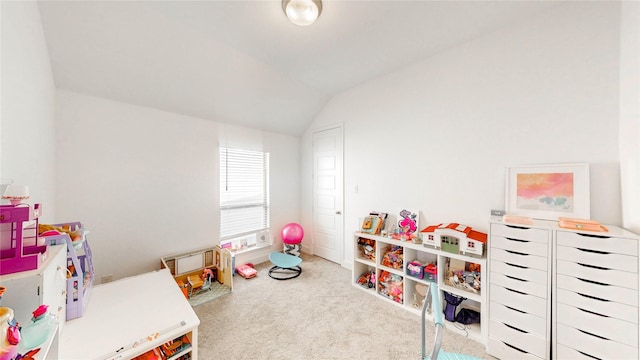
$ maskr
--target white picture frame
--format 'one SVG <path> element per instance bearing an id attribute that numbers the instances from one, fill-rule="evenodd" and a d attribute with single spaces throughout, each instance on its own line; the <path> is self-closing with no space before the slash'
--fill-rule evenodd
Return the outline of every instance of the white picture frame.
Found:
<path id="1" fill-rule="evenodd" d="M 511 166 L 506 168 L 505 201 L 505 210 L 508 215 L 527 216 L 535 219 L 556 220 L 561 217 L 584 219 L 590 219 L 590 196 L 589 163 L 571 163 L 568 164 L 525 165 Z"/>

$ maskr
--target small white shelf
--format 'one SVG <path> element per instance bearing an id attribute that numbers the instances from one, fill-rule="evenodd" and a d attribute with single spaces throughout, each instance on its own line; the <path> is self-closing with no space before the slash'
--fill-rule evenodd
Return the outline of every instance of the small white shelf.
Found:
<path id="1" fill-rule="evenodd" d="M 486 297 L 488 290 L 486 271 L 486 258 L 451 253 L 408 241 L 401 241 L 377 235 L 373 235 L 355 231 L 353 240 L 354 248 L 354 258 L 352 274 L 352 284 L 364 291 L 387 301 L 417 315 L 421 315 L 421 308 L 417 304 L 421 299 L 414 288 L 416 284 L 428 285 L 432 283 L 437 283 L 441 291 L 445 291 L 468 299 L 458 306 L 458 310 L 462 308 L 470 308 L 480 312 L 482 321 L 478 324 L 465 325 L 446 321 L 446 328 L 482 343 L 487 344 L 487 335 L 488 321 L 486 317 L 488 313 L 488 304 Z M 454 259 L 480 265 L 481 280 L 484 284 L 478 293 L 447 285 L 444 280 L 446 259 Z M 382 270 L 402 277 L 403 289 L 403 301 L 400 303 L 378 293 L 378 278 L 373 289 L 366 288 L 357 283 L 362 274 L 370 271 L 375 271 L 377 278 Z M 407 274 L 407 263 L 417 259 L 424 263 L 432 262 L 437 264 L 438 274 L 434 282 L 430 281 L 426 278 L 422 279 Z M 385 266 L 381 262 L 385 252 L 391 246 L 402 246 L 403 258 L 402 267 L 396 268 Z M 375 241 L 375 259 L 369 259 L 362 254 L 357 241 L 361 238 Z"/>

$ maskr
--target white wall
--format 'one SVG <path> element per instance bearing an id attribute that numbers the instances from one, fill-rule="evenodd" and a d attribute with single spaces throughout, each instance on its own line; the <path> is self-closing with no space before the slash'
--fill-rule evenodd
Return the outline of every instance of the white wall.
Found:
<path id="1" fill-rule="evenodd" d="M 54 131 L 54 112 L 55 88 L 39 12 L 36 2 L 13 2 L 1 1 L 0 5 L 1 9 L 1 58 L 0 163 L 0 181 L 12 180 L 15 184 L 29 185 L 31 197 L 26 203 L 41 203 L 43 210 L 42 220 L 46 221 L 55 218 L 55 176 L 54 172 L 55 154 Z M 2 199 L 2 204 L 9 203 Z"/>
<path id="2" fill-rule="evenodd" d="M 605 2 L 574 3 L 558 8 L 545 15 L 456 47 L 387 76 L 365 83 L 334 98 L 323 110 L 303 138 L 303 160 L 311 160 L 310 137 L 313 129 L 341 121 L 345 128 L 345 238 L 350 239 L 362 216 L 372 210 L 396 212 L 404 208 L 421 212 L 420 226 L 445 222 L 460 222 L 486 232 L 490 209 L 504 209 L 504 193 L 505 167 L 511 165 L 580 162 L 588 162 L 591 167 L 591 217 L 604 223 L 621 224 L 621 214 L 618 135 L 619 103 L 620 4 Z M 303 221 L 310 221 L 311 200 L 309 180 L 303 184 Z M 349 267 L 353 251 L 352 246 L 345 247 L 343 264 Z M 305 163 L 302 179 L 310 179 L 310 167 Z"/>
<path id="3" fill-rule="evenodd" d="M 90 238 L 98 282 L 103 274 L 113 274 L 115 279 L 160 268 L 160 257 L 214 245 L 218 238 L 218 123 L 65 91 L 59 91 L 57 99 L 57 184 L 58 222 L 82 221 L 91 232 Z M 299 138 L 265 133 L 262 138 L 265 150 L 271 152 L 272 173 L 271 192 L 272 206 L 271 223 L 276 232 L 276 243 L 280 227 L 290 221 L 299 221 Z M 270 250 L 264 249 L 262 256 Z"/>
<path id="4" fill-rule="evenodd" d="M 626 1 L 622 3 L 621 32 L 620 91 L 620 155 L 622 196 L 623 225 L 636 233 L 640 233 L 640 2 L 634 1 Z"/>

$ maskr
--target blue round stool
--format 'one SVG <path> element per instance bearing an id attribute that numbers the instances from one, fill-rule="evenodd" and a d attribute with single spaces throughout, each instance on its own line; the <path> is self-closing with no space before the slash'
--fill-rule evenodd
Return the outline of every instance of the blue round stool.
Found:
<path id="1" fill-rule="evenodd" d="M 298 277 L 302 271 L 301 267 L 299 266 L 302 262 L 302 259 L 300 257 L 279 252 L 271 252 L 269 256 L 269 260 L 275 265 L 269 270 L 268 275 L 272 278 L 278 280 L 286 280 Z"/>

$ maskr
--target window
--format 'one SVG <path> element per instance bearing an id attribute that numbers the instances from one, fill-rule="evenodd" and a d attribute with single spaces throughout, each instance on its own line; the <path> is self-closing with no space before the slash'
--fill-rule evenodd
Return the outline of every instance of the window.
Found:
<path id="1" fill-rule="evenodd" d="M 237 250 L 242 250 L 264 244 L 269 226 L 269 187 L 268 183 L 269 153 L 258 151 L 220 147 L 220 242 L 221 246 Z"/>

